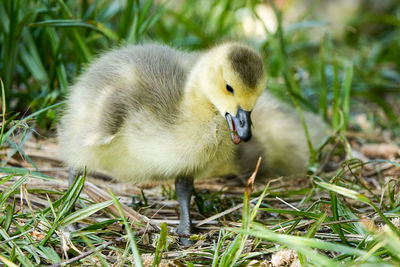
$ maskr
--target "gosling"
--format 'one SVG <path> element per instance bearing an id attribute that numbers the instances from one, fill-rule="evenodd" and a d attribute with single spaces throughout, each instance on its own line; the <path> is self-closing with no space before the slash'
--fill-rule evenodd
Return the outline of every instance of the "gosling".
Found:
<path id="1" fill-rule="evenodd" d="M 59 139 L 61 155 L 68 166 L 77 171 L 104 171 L 117 180 L 139 183 L 152 181 L 161 182 L 175 179 L 175 185 L 180 208 L 180 222 L 176 230 L 177 234 L 191 235 L 191 222 L 189 206 L 193 188 L 193 179 L 209 168 L 215 168 L 215 164 L 231 161 L 234 153 L 234 145 L 250 140 L 252 135 L 250 114 L 266 85 L 266 79 L 262 59 L 256 51 L 245 45 L 235 42 L 222 44 L 204 52 L 194 53 L 179 51 L 164 45 L 152 44 L 130 46 L 108 52 L 91 64 L 71 89 L 66 108 L 59 127 Z"/>

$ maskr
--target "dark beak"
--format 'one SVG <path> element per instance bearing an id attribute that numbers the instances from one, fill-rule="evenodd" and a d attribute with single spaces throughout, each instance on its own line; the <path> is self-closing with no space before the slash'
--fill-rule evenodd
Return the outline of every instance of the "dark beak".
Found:
<path id="1" fill-rule="evenodd" d="M 249 141 L 252 135 L 251 132 L 251 124 L 252 124 L 250 116 L 251 111 L 246 111 L 239 107 L 236 116 L 232 116 L 230 113 L 226 113 L 225 115 L 230 131 L 232 141 L 236 144 L 240 143 L 242 141 Z"/>

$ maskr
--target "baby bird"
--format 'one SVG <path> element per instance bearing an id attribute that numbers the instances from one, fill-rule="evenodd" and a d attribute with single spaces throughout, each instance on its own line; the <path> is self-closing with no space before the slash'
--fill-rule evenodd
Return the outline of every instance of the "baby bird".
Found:
<path id="1" fill-rule="evenodd" d="M 104 171 L 117 180 L 137 183 L 147 181 L 163 182 L 174 179 L 180 208 L 180 222 L 176 230 L 177 234 L 191 234 L 191 223 L 189 205 L 193 187 L 193 179 L 205 170 L 214 168 L 216 164 L 231 161 L 235 144 L 248 141 L 252 135 L 250 114 L 266 85 L 266 79 L 262 59 L 256 51 L 245 45 L 233 42 L 222 44 L 202 53 L 192 53 L 179 51 L 164 45 L 152 44 L 130 46 L 108 52 L 91 64 L 71 89 L 66 108 L 59 127 L 59 142 L 63 159 L 73 170 Z"/>

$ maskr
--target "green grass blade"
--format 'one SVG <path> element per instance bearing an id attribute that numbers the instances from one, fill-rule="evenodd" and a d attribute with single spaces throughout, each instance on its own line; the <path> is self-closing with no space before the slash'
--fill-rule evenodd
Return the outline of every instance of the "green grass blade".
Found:
<path id="1" fill-rule="evenodd" d="M 13 177 L 14 177 L 14 174 L 12 174 L 10 175 L 1 177 L 0 184 L 1 185 L 9 180 Z"/>
<path id="2" fill-rule="evenodd" d="M 4 229 L 4 230 L 8 232 L 10 228 L 13 219 L 13 215 L 15 210 L 15 200 L 13 204 L 14 205 L 6 205 L 5 212 L 3 219 L 4 219 L 3 223 L 1 225 Z"/>
<path id="3" fill-rule="evenodd" d="M 121 206 L 118 200 L 114 194 L 110 189 L 109 192 L 113 199 L 114 203 L 118 210 L 123 221 L 123 223 L 127 232 L 130 243 L 130 246 L 133 254 L 135 265 L 139 267 L 143 267 L 143 263 L 141 258 L 140 253 L 136 244 L 135 238 L 133 233 L 128 222 L 125 217 Z"/>
<path id="4" fill-rule="evenodd" d="M 50 262 L 54 264 L 62 261 L 58 254 L 57 253 L 53 248 L 49 247 L 39 246 L 40 251 L 41 251 L 43 256 L 47 258 Z"/>
<path id="5" fill-rule="evenodd" d="M 75 204 L 78 199 L 83 188 L 86 177 L 85 174 L 76 178 L 72 185 L 64 195 L 63 197 L 54 203 L 50 203 L 50 207 L 44 210 L 43 213 L 46 213 L 52 210 L 55 218 L 52 224 L 45 237 L 41 240 L 40 245 L 44 246 L 51 237 L 56 230 L 60 227 L 60 221 L 68 215 L 68 214 L 75 205 Z"/>
<path id="6" fill-rule="evenodd" d="M 133 12 L 132 12 L 134 4 L 134 0 L 127 0 L 124 7 L 123 8 L 121 19 L 119 25 L 118 31 L 118 35 L 123 38 L 127 37 L 128 29 L 129 28 L 133 19 L 132 14 L 133 16 Z"/>
<path id="7" fill-rule="evenodd" d="M 321 89 L 319 99 L 319 110 L 325 120 L 329 119 L 328 118 L 328 91 L 327 80 L 325 71 L 326 63 L 326 58 L 328 37 L 325 34 L 324 38 L 322 46 L 321 44 L 320 53 L 320 79 Z"/>
<path id="8" fill-rule="evenodd" d="M 113 31 L 103 24 L 98 22 L 89 23 L 87 22 L 71 19 L 53 19 L 49 20 L 32 23 L 28 26 L 33 27 L 50 27 L 73 28 L 84 28 L 92 30 L 100 33 L 111 40 L 116 41 L 120 40 L 119 39 L 118 35 L 113 32 Z"/>
<path id="9" fill-rule="evenodd" d="M 335 221 L 339 221 L 338 207 L 338 203 L 337 196 L 332 192 L 330 192 L 331 202 L 331 207 L 333 218 Z M 340 224 L 337 225 L 332 228 L 335 229 L 336 229 L 338 234 L 339 234 L 340 238 L 344 244 L 349 245 L 346 238 L 345 237 Z"/>
<path id="10" fill-rule="evenodd" d="M 154 259 L 152 265 L 152 267 L 159 266 L 160 263 L 162 258 L 162 254 L 166 248 L 167 244 L 167 240 L 168 232 L 167 224 L 163 223 L 161 225 L 161 229 L 159 239 L 158 237 L 157 245 L 156 249 L 154 253 Z"/>
<path id="11" fill-rule="evenodd" d="M 218 244 L 215 244 L 215 240 L 213 244 L 214 252 L 213 258 L 212 267 L 216 267 L 218 266 L 220 251 L 223 244 L 223 237 L 225 233 L 224 229 L 221 229 L 219 232 L 217 243 Z"/>
<path id="12" fill-rule="evenodd" d="M 6 119 L 6 104 L 5 91 L 3 81 L 0 77 L 1 96 L 2 115 L 1 133 L 0 134 L 0 147 L 4 146 L 3 145 L 3 135 L 5 127 Z"/>
<path id="13" fill-rule="evenodd" d="M 10 261 L 6 258 L 1 255 L 0 256 L 0 261 L 1 261 L 5 264 L 10 267 L 17 267 L 19 266 Z"/>
<path id="14" fill-rule="evenodd" d="M 319 218 L 318 218 L 314 224 L 309 228 L 304 236 L 304 237 L 309 238 L 315 237 L 314 236 L 319 228 L 320 228 L 322 224 L 325 220 L 327 216 L 327 214 L 325 213 Z M 305 266 L 307 258 L 306 255 L 304 255 L 300 253 L 298 253 L 299 260 L 302 266 Z"/>
<path id="15" fill-rule="evenodd" d="M 395 226 L 393 224 L 382 212 L 375 204 L 364 195 L 355 191 L 335 185 L 322 182 L 317 182 L 315 181 L 316 184 L 321 187 L 326 189 L 357 200 L 372 206 L 379 215 L 383 221 L 387 224 L 396 235 L 400 237 L 400 230 Z"/>
<path id="16" fill-rule="evenodd" d="M 68 215 L 61 220 L 60 219 L 59 225 L 60 227 L 64 227 L 77 222 L 88 217 L 96 212 L 109 206 L 112 205 L 113 201 L 112 200 L 108 200 L 108 201 L 101 202 L 76 211 Z"/>
<path id="17" fill-rule="evenodd" d="M 72 41 L 77 49 L 80 53 L 81 58 L 85 63 L 90 61 L 93 57 L 91 51 L 87 45 L 83 40 L 83 39 L 76 29 L 71 29 L 71 33 Z M 59 0 L 56 1 L 60 5 L 63 15 L 69 19 L 73 19 L 73 17 L 72 13 L 69 8 L 63 1 Z"/>
<path id="18" fill-rule="evenodd" d="M 332 127 L 334 130 L 338 130 L 340 125 L 341 125 L 341 113 L 339 108 L 340 100 L 340 94 L 339 77 L 338 64 L 335 56 L 334 55 L 333 60 L 334 73 L 333 76 L 333 91 L 332 116 Z"/>
<path id="19" fill-rule="evenodd" d="M 343 101 L 342 105 L 343 115 L 343 124 L 341 130 L 344 132 L 346 130 L 348 119 L 349 121 L 350 109 L 350 100 L 352 84 L 354 72 L 354 68 L 352 63 L 350 62 L 346 62 L 344 69 L 344 77 L 342 85 L 343 91 Z"/>
<path id="20" fill-rule="evenodd" d="M 15 181 L 11 186 L 7 188 L 2 192 L 0 194 L 0 207 L 2 207 L 7 199 L 16 191 L 18 191 L 20 186 L 27 181 L 27 180 L 29 176 L 28 174 L 25 174 Z"/>
<path id="21" fill-rule="evenodd" d="M 316 213 L 304 211 L 290 210 L 283 209 L 269 208 L 260 208 L 260 210 L 272 213 L 285 214 L 290 214 L 295 216 L 299 216 L 306 217 L 313 219 L 317 219 L 320 218 L 323 213 Z"/>
<path id="22" fill-rule="evenodd" d="M 34 118 L 40 114 L 49 110 L 60 106 L 64 104 L 66 102 L 60 102 L 55 104 L 54 104 L 39 110 L 31 114 L 20 120 L 17 124 L 13 126 L 9 129 L 7 131 L 3 136 L 3 139 L 7 139 L 15 130 L 26 122 L 33 119 Z"/>
<path id="23" fill-rule="evenodd" d="M 363 256 L 367 254 L 367 252 L 344 245 L 333 243 L 335 242 L 328 242 L 316 239 L 301 237 L 286 235 L 282 234 L 278 234 L 271 231 L 264 226 L 253 222 L 251 230 L 246 230 L 234 228 L 226 228 L 229 230 L 237 233 L 241 233 L 246 234 L 264 239 L 270 241 L 276 242 L 286 246 L 294 249 L 309 257 L 312 262 L 316 264 L 321 264 L 324 266 L 337 266 L 337 263 L 325 256 L 321 254 L 315 252 L 312 248 L 330 251 L 335 251 L 341 253 L 349 254 L 357 256 Z M 378 263 L 383 263 L 380 259 L 372 255 L 368 260 L 369 262 Z"/>
<path id="24" fill-rule="evenodd" d="M 36 172 L 40 174 L 39 168 L 36 165 L 32 160 L 24 151 L 21 146 L 24 144 L 20 143 L 22 144 L 18 144 L 9 139 L 8 142 L 14 150 L 16 152 L 17 150 L 20 155 L 21 155 L 23 159 L 28 161 L 36 170 Z M 14 153 L 14 152 L 12 153 L 13 155 Z"/>
<path id="25" fill-rule="evenodd" d="M 327 218 L 327 214 L 325 212 L 323 215 L 319 217 L 313 225 L 309 228 L 304 236 L 305 237 L 310 238 L 314 237 L 317 231 L 321 226 L 322 224 L 325 220 Z"/>

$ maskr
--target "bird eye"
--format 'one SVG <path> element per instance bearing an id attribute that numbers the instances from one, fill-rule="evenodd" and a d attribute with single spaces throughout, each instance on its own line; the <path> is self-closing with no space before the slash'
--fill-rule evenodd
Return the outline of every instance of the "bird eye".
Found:
<path id="1" fill-rule="evenodd" d="M 234 91 L 232 87 L 228 84 L 226 84 L 226 90 L 232 94 L 234 94 Z"/>

